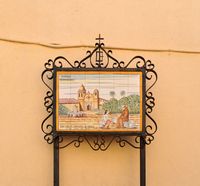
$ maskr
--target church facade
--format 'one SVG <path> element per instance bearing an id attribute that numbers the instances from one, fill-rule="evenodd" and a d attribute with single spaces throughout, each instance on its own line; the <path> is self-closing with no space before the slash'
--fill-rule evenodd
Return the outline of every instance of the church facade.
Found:
<path id="1" fill-rule="evenodd" d="M 98 110 L 99 108 L 99 93 L 98 89 L 96 89 L 91 93 L 85 89 L 84 85 L 81 85 L 81 86 L 78 91 L 78 100 L 80 107 L 80 111 L 89 111 Z"/>

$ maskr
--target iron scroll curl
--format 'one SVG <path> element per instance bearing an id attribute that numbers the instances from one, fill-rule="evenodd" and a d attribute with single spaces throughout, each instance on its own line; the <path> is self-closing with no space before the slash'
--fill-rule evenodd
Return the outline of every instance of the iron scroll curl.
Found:
<path id="1" fill-rule="evenodd" d="M 155 70 L 155 66 L 150 60 L 146 60 L 141 56 L 137 56 L 133 57 L 130 61 L 126 62 L 118 60 L 112 56 L 112 51 L 104 48 L 103 38 L 99 36 L 98 41 L 100 41 L 95 44 L 95 48 L 91 51 L 88 50 L 85 57 L 81 60 L 77 60 L 73 62 L 68 61 L 65 57 L 61 56 L 56 57 L 54 60 L 50 59 L 44 64 L 44 70 L 41 75 L 42 82 L 44 83 L 47 89 L 44 99 L 44 104 L 47 114 L 41 125 L 41 129 L 44 134 L 44 138 L 48 144 L 52 144 L 57 137 L 60 143 L 59 148 L 64 148 L 73 145 L 77 148 L 80 147 L 81 143 L 86 142 L 93 150 L 98 151 L 98 150 L 105 151 L 110 147 L 113 142 L 116 142 L 120 147 L 124 147 L 128 145 L 134 148 L 141 148 L 141 140 L 143 140 L 144 144 L 149 145 L 154 139 L 154 135 L 157 130 L 157 124 L 151 115 L 155 106 L 155 98 L 153 94 L 152 89 L 156 82 L 157 82 L 158 76 Z M 139 135 L 129 136 L 100 134 L 88 135 L 83 133 L 72 136 L 66 140 L 66 135 L 61 134 L 56 132 L 55 125 L 53 122 L 53 107 L 54 101 L 53 83 L 55 68 L 63 68 L 65 67 L 68 66 L 73 69 L 76 70 L 91 68 L 100 70 L 107 69 L 109 65 L 114 69 L 123 69 L 123 70 L 131 68 L 142 69 L 145 73 L 145 77 L 148 86 L 145 91 L 145 115 L 148 120 L 145 124 L 145 129 L 143 135 Z"/>

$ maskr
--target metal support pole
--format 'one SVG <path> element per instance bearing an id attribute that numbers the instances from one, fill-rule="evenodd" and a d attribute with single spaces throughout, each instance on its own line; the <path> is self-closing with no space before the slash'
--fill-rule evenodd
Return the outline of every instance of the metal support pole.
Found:
<path id="1" fill-rule="evenodd" d="M 57 137 L 54 142 L 54 186 L 59 186 L 59 138 Z"/>
<path id="2" fill-rule="evenodd" d="M 145 147 L 145 143 L 143 137 L 140 137 L 140 186 L 146 186 L 146 156 Z"/>

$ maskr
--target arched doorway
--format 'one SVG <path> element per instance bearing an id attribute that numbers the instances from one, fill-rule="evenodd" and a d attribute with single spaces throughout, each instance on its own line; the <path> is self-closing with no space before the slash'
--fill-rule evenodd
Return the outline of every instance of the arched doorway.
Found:
<path id="1" fill-rule="evenodd" d="M 87 109 L 88 111 L 91 110 L 91 105 L 87 105 Z"/>

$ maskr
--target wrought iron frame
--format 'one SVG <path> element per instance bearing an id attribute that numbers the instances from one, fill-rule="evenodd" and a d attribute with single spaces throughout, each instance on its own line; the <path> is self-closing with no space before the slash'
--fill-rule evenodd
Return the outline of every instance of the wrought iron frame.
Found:
<path id="1" fill-rule="evenodd" d="M 156 71 L 154 70 L 155 66 L 150 60 L 146 60 L 141 56 L 136 56 L 126 63 L 118 60 L 112 56 L 112 50 L 106 50 L 102 41 L 103 39 L 99 34 L 99 37 L 95 39 L 99 42 L 96 42 L 94 50 L 86 52 L 86 57 L 79 61 L 77 60 L 72 63 L 68 61 L 65 57 L 61 56 L 56 57 L 54 60 L 50 59 L 44 65 L 45 69 L 42 73 L 41 77 L 43 82 L 48 89 L 44 98 L 44 105 L 48 114 L 42 123 L 41 128 L 44 134 L 44 138 L 48 144 L 54 144 L 54 186 L 59 186 L 59 149 L 67 147 L 73 144 L 76 147 L 80 147 L 81 143 L 85 141 L 92 149 L 96 151 L 100 150 L 103 151 L 107 150 L 114 141 L 119 144 L 120 147 L 123 147 L 127 144 L 134 148 L 140 149 L 140 185 L 145 186 L 146 184 L 145 176 L 146 172 L 145 156 L 145 146 L 150 144 L 154 139 L 154 135 L 157 130 L 157 125 L 151 114 L 155 105 L 155 99 L 151 90 L 155 84 L 158 78 Z M 144 117 L 144 131 L 140 133 L 80 133 L 72 133 L 60 132 L 56 131 L 55 116 L 55 89 L 56 81 L 55 75 L 57 70 L 66 70 L 65 64 L 74 70 L 80 71 L 92 69 L 94 70 L 105 71 L 110 69 L 118 71 L 122 70 L 123 71 L 130 70 L 130 69 L 143 72 L 143 78 L 148 86 L 143 92 L 143 96 L 144 101 L 143 108 L 145 115 Z M 67 143 L 63 144 L 63 143 L 68 136 L 69 136 Z M 105 55 L 106 59 L 102 59 Z M 145 119 L 147 117 L 148 123 Z"/>

